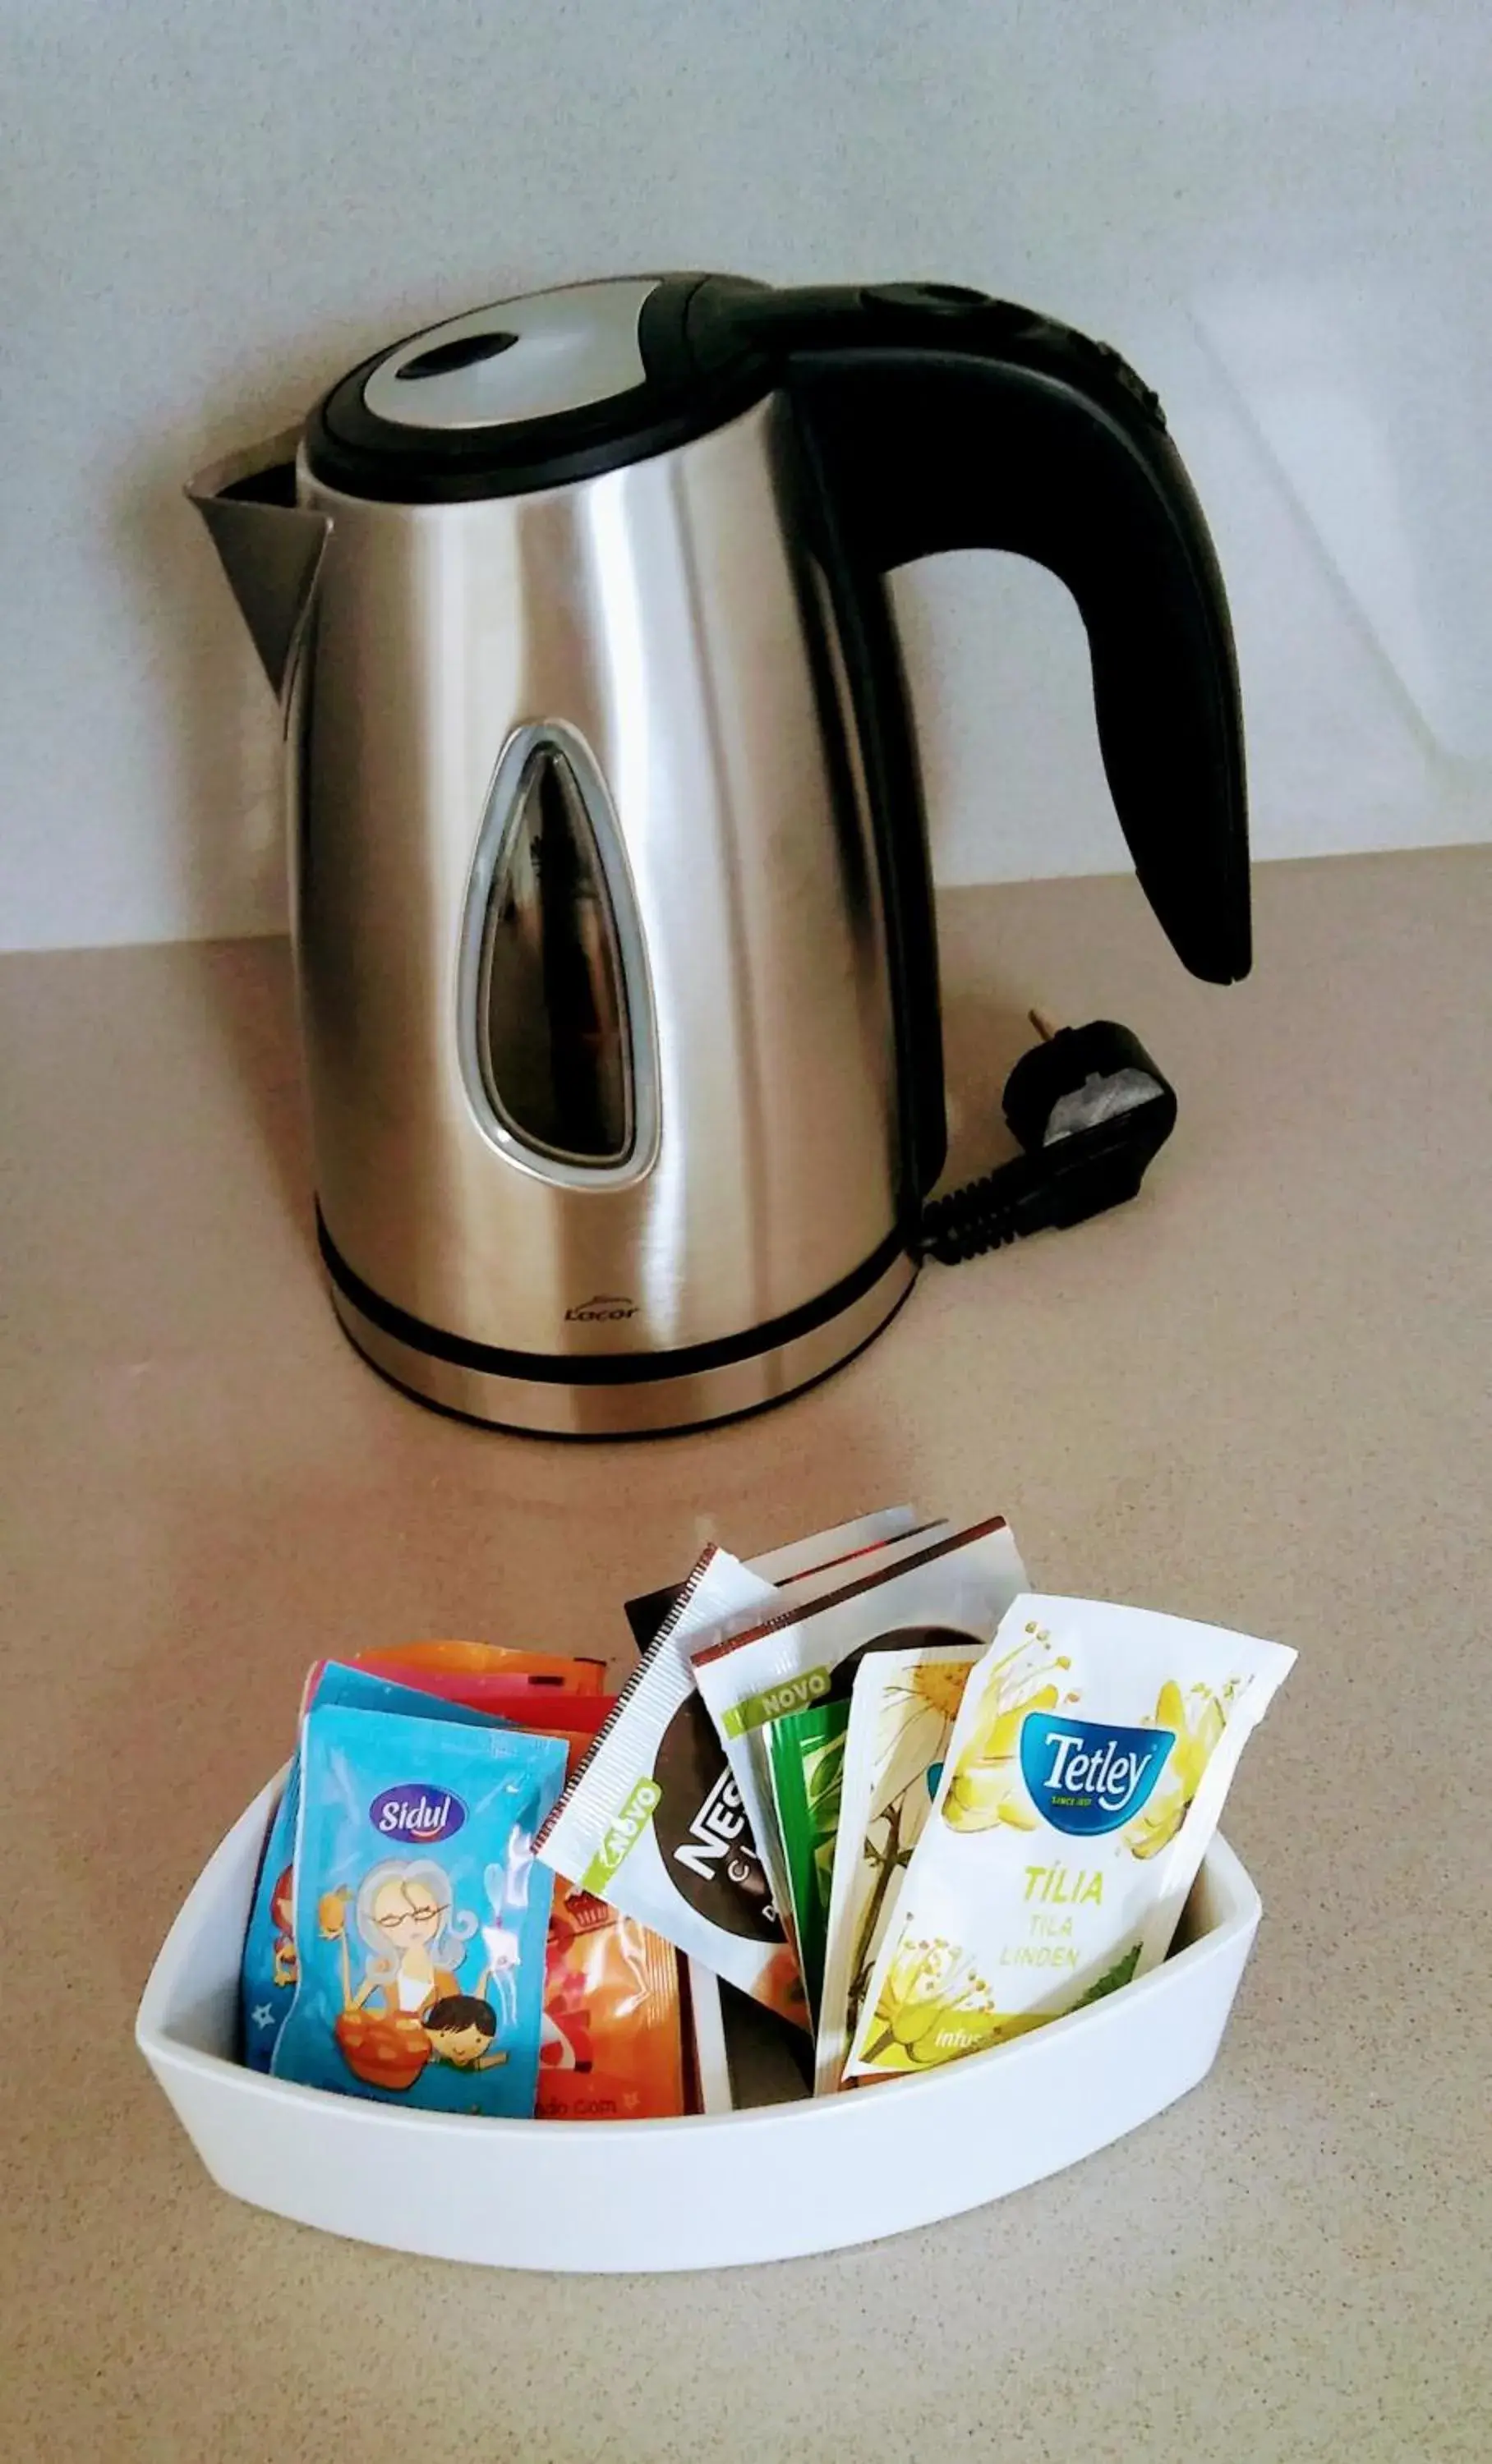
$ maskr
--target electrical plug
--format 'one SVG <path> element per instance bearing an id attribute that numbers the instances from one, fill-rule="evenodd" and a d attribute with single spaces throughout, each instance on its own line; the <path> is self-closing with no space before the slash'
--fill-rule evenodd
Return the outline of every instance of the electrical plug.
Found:
<path id="1" fill-rule="evenodd" d="M 1135 1197 L 1151 1159 L 1173 1129 L 1178 1111 L 1175 1092 L 1129 1028 L 1102 1020 L 1080 1028 L 1055 1027 L 1037 1011 L 1030 1013 L 1042 1040 L 1016 1064 L 1006 1083 L 1001 1106 L 1008 1125 L 1024 1152 L 1013 1160 L 926 1206 L 922 1224 L 922 1251 L 953 1265 L 1044 1228 L 1066 1228 Z"/>

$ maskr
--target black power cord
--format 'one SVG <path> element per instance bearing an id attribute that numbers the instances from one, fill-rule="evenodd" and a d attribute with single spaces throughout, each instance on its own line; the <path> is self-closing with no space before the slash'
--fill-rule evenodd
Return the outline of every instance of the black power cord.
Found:
<path id="1" fill-rule="evenodd" d="M 944 1264 L 955 1265 L 1042 1229 L 1068 1227 L 1136 1196 L 1147 1166 L 1175 1125 L 1176 1093 L 1130 1030 L 1109 1021 L 1054 1030 L 1037 1011 L 1031 1017 L 1044 1040 L 1019 1060 L 1007 1081 L 1002 1099 L 1003 1115 L 1024 1152 L 988 1175 L 928 1203 L 924 1212 L 920 1248 Z"/>

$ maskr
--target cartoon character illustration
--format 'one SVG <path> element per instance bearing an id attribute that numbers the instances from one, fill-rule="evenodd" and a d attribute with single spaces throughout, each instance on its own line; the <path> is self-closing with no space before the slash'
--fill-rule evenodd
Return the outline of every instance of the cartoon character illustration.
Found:
<path id="1" fill-rule="evenodd" d="M 271 1914 L 276 1930 L 273 1947 L 272 1982 L 276 1988 L 290 1988 L 298 1983 L 299 1969 L 294 1939 L 293 1907 L 293 1865 L 287 1863 L 277 1881 L 271 1900 Z"/>
<path id="2" fill-rule="evenodd" d="M 473 1912 L 453 1913 L 451 1879 L 433 1859 L 385 1859 L 367 1871 L 355 1891 L 345 1886 L 324 1894 L 317 1905 L 322 1938 L 341 1945 L 343 2008 L 333 2030 L 342 2056 L 356 2078 L 397 2093 L 409 2089 L 431 2060 L 468 2072 L 499 2067 L 509 2057 L 497 2040 L 500 2024 L 516 2025 L 520 1936 L 504 1919 L 526 1904 L 533 1846 L 527 1835 L 515 1835 L 505 1863 L 490 1862 L 483 1877 L 492 1917 L 479 1928 L 486 1960 L 473 1991 L 462 1991 L 457 1974 L 479 1922 Z M 354 1928 L 367 1954 L 361 1981 L 354 1985 L 351 1936 Z"/>
<path id="3" fill-rule="evenodd" d="M 484 1969 L 474 1994 L 452 1993 L 433 2003 L 423 2014 L 422 2024 L 430 2045 L 432 2058 L 461 2070 L 481 2071 L 506 2063 L 508 2054 L 495 2045 L 497 2016 L 484 1994 L 489 1973 Z"/>
<path id="4" fill-rule="evenodd" d="M 457 1973 L 478 1922 L 473 1914 L 453 1915 L 451 1883 L 443 1868 L 432 1859 L 386 1859 L 366 1874 L 356 1894 L 355 1914 L 358 1932 L 370 1953 L 362 1985 L 348 2000 L 350 2008 L 361 2009 L 376 1992 L 385 2012 L 420 2015 L 431 2002 L 458 1991 Z"/>
<path id="5" fill-rule="evenodd" d="M 323 1895 L 317 1909 L 323 1938 L 340 1942 L 344 2006 L 333 2030 L 340 2050 L 354 2077 L 396 2092 L 409 2089 L 430 2059 L 434 2045 L 421 2020 L 430 2008 L 460 1994 L 457 1973 L 478 1921 L 470 1913 L 453 1917 L 451 1885 L 444 1869 L 431 1859 L 385 1859 L 366 1873 L 355 1893 L 345 1887 Z M 361 1984 L 352 1988 L 348 1911 L 368 1955 Z"/>

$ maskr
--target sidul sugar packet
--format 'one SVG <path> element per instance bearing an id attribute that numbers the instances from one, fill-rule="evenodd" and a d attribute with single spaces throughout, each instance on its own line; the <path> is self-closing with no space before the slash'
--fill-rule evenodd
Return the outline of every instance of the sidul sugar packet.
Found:
<path id="1" fill-rule="evenodd" d="M 240 1980 L 241 2044 L 247 2066 L 267 2072 L 298 1978 L 294 1936 L 294 1846 L 300 1790 L 299 1725 L 329 1667 L 367 1673 L 367 1685 L 342 1685 L 337 1698 L 369 1707 L 418 1708 L 417 1704 L 398 1699 L 397 1689 L 408 1686 L 453 1701 L 468 1712 L 483 1709 L 507 1718 L 521 1717 L 531 1688 L 567 1696 L 597 1694 L 604 1681 L 605 1663 L 467 1640 L 427 1640 L 370 1648 L 342 1661 L 315 1661 L 302 1685 L 297 1742 L 267 1833 L 246 1935 Z M 372 1690 L 375 1681 L 397 1690 L 380 1695 Z"/>
<path id="2" fill-rule="evenodd" d="M 537 2114 L 544 2119 L 656 2118 L 682 2111 L 680 1996 L 674 1950 L 643 1927 L 567 1885 L 554 1896 L 546 1951 Z M 399 1662 L 393 1652 L 367 1656 L 377 1664 L 322 1661 L 311 1668 L 302 1692 L 302 1716 L 312 1702 L 452 1720 L 458 1725 L 490 1725 L 486 1705 L 505 1701 L 504 1723 L 541 1731 L 564 1741 L 571 1767 L 580 1761 L 615 1705 L 612 1698 L 510 1680 L 495 1684 L 486 1674 L 443 1674 L 438 1694 L 427 1694 L 428 1665 L 416 1662 L 418 1691 L 382 1673 Z M 300 1764 L 297 1752 L 272 1826 L 246 1939 L 241 1978 L 243 2054 L 248 2066 L 267 2072 L 296 1986 L 294 1846 Z M 480 1701 L 444 1699 L 446 1686 L 476 1691 Z"/>
<path id="3" fill-rule="evenodd" d="M 969 1675 L 931 1815 L 906 1872 L 894 1921 L 875 1964 L 845 2077 L 906 2075 L 988 2048 L 1093 2001 L 1148 1970 L 1166 1955 L 1246 1740 L 1296 1658 L 1287 1647 L 1157 1613 L 1033 1594 L 1013 1602 L 991 1647 Z"/>
<path id="4" fill-rule="evenodd" d="M 735 1618 L 732 1629 L 702 1638 L 691 1655 L 694 1679 L 716 1725 L 778 1904 L 790 1904 L 786 1857 L 771 1802 L 768 1734 L 772 1723 L 812 1702 L 850 1690 L 855 1668 L 867 1651 L 919 1640 L 929 1626 L 946 1630 L 951 1638 L 988 1643 L 1008 1605 L 1023 1588 L 1026 1575 L 1004 1518 L 994 1517 L 956 1533 L 940 1527 L 929 1537 L 919 1534 L 847 1572 L 849 1579 L 807 1601 L 791 1597 L 765 1618 Z"/>
<path id="5" fill-rule="evenodd" d="M 480 1711 L 531 1727 L 527 1712 L 539 1702 L 595 1698 L 604 1675 L 603 1661 L 564 1658 L 481 1642 L 442 1640 L 372 1647 L 345 1661 L 324 1658 L 312 1663 L 302 1683 L 295 1746 L 261 1856 L 240 1969 L 240 2039 L 246 2066 L 267 2072 L 298 1980 L 294 1932 L 294 1848 L 300 1792 L 300 1726 L 317 1694 L 329 1685 L 328 1698 L 365 1708 L 423 1709 L 422 1697 L 433 1693 L 459 1706 L 451 1715 L 460 1722 Z"/>
<path id="6" fill-rule="evenodd" d="M 901 1507 L 873 1514 L 746 1564 L 716 1549 L 706 1549 L 683 1587 L 653 1598 L 663 1620 L 620 1696 L 616 1712 L 540 1837 L 537 1853 L 558 1873 L 646 1925 L 746 1992 L 802 2026 L 808 2019 L 797 1966 L 717 1733 L 695 1689 L 688 1644 L 717 1632 L 723 1618 L 759 1616 L 781 1605 L 781 1584 L 838 1580 L 836 1569 L 919 1527 L 917 1510 Z"/>
<path id="7" fill-rule="evenodd" d="M 301 1791 L 300 1737 L 286 1772 L 284 1787 L 268 1830 L 246 1933 L 240 1970 L 240 2017 L 243 2057 L 247 2067 L 269 2073 L 278 2037 L 292 2005 L 300 1969 L 295 1940 L 295 1847 Z M 301 1722 L 314 1700 L 341 1703 L 368 1710 L 412 1712 L 464 1725 L 486 1724 L 487 1714 L 465 1704 L 431 1699 L 371 1667 L 323 1661 L 312 1665 L 302 1688 Z"/>
<path id="8" fill-rule="evenodd" d="M 507 1728 L 316 1703 L 304 1719 L 296 1855 L 297 1993 L 274 2052 L 273 2074 L 301 2083 L 447 2112 L 527 2117 L 533 2114 L 538 2078 L 551 1875 L 533 1861 L 533 1837 L 562 1788 L 567 1749 L 560 1740 Z"/>

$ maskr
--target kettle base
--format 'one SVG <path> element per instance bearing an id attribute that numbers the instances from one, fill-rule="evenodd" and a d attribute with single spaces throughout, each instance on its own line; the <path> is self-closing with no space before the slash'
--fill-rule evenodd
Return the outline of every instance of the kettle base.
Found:
<path id="1" fill-rule="evenodd" d="M 746 1356 L 675 1375 L 659 1374 L 660 1354 L 637 1363 L 640 1375 L 612 1383 L 568 1382 L 552 1375 L 529 1378 L 453 1362 L 379 1325 L 331 1274 L 330 1293 L 343 1331 L 373 1368 L 413 1398 L 440 1411 L 512 1433 L 591 1440 L 676 1434 L 764 1410 L 820 1381 L 863 1350 L 896 1314 L 916 1281 L 917 1264 L 899 1249 L 866 1288 L 822 1322 Z"/>

